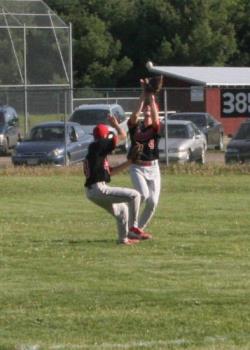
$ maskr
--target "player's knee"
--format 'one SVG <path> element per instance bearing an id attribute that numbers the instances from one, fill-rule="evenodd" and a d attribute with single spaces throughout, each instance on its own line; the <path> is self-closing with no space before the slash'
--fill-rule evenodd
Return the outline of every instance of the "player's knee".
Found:
<path id="1" fill-rule="evenodd" d="M 141 198 L 141 202 L 147 202 L 149 198 L 148 195 L 147 195 L 144 193 L 140 193 Z"/>
<path id="2" fill-rule="evenodd" d="M 141 199 L 141 195 L 137 190 L 133 190 L 133 193 L 132 198 L 136 200 L 140 200 Z"/>
<path id="3" fill-rule="evenodd" d="M 146 199 L 146 204 L 148 208 L 153 209 L 151 210 L 155 209 L 158 203 L 158 202 L 155 198 L 149 197 Z"/>
<path id="4" fill-rule="evenodd" d="M 120 203 L 122 204 L 116 205 L 113 211 L 116 218 L 121 224 L 125 223 L 128 219 L 128 207 L 124 204 Z"/>

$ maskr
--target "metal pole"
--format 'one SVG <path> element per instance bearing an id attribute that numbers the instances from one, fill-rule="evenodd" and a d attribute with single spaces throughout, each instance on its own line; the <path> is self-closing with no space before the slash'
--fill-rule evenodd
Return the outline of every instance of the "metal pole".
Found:
<path id="1" fill-rule="evenodd" d="M 7 29 L 11 44 L 15 59 L 16 59 L 16 61 L 18 69 L 22 83 L 24 82 L 24 81 L 21 68 L 18 57 L 15 46 L 9 26 L 5 11 L 4 10 L 3 8 L 2 10 L 4 17 L 5 22 Z"/>
<path id="2" fill-rule="evenodd" d="M 164 113 L 165 129 L 165 160 L 167 167 L 169 163 L 168 152 L 168 135 L 167 116 L 167 109 L 168 111 L 167 104 L 167 91 L 165 87 L 164 92 Z"/>
<path id="3" fill-rule="evenodd" d="M 72 35 L 72 25 L 70 22 L 69 27 L 69 41 L 70 51 L 69 55 L 70 55 L 69 59 L 70 65 L 70 111 L 69 111 L 71 115 L 73 112 L 74 107 L 73 104 L 73 100 L 74 96 L 73 91 L 73 52 Z"/>
<path id="4" fill-rule="evenodd" d="M 67 163 L 67 126 L 66 115 L 64 115 L 64 149 L 65 147 L 64 156 L 64 164 L 65 166 L 69 165 Z"/>
<path id="5" fill-rule="evenodd" d="M 28 102 L 27 83 L 27 38 L 26 27 L 24 23 L 24 25 L 24 64 L 24 106 L 25 124 L 25 132 L 26 136 L 29 130 L 28 111 Z"/>
<path id="6" fill-rule="evenodd" d="M 67 166 L 67 108 L 68 91 L 65 91 L 64 94 L 65 105 L 64 120 L 64 146 L 65 150 L 64 159 L 64 165 Z"/>
<path id="7" fill-rule="evenodd" d="M 66 119 L 68 112 L 68 99 L 69 97 L 68 90 L 64 90 L 64 114 Z"/>
<path id="8" fill-rule="evenodd" d="M 9 96 L 8 92 L 9 91 L 5 92 L 5 97 L 6 95 L 5 101 L 6 99 L 6 104 L 9 105 Z"/>
<path id="9" fill-rule="evenodd" d="M 52 18 L 51 14 L 48 10 L 48 14 L 50 19 L 51 25 L 55 39 L 57 47 L 61 60 L 65 75 L 66 78 L 69 83 L 70 81 L 70 79 L 69 79 L 67 70 L 65 64 L 63 56 L 60 45 L 57 35 Z"/>
<path id="10" fill-rule="evenodd" d="M 56 112 L 59 116 L 60 112 L 60 93 L 58 90 L 56 93 Z"/>

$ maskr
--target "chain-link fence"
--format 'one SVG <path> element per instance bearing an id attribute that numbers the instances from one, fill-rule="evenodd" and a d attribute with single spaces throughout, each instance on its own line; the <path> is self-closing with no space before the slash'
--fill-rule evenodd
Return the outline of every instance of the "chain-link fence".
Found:
<path id="1" fill-rule="evenodd" d="M 138 102 L 141 92 L 141 88 L 111 89 L 76 89 L 73 91 L 69 88 L 63 89 L 59 87 L 33 87 L 24 91 L 23 87 L 8 88 L 0 87 L 0 104 L 9 105 L 15 108 L 19 116 L 21 132 L 22 136 L 26 136 L 30 130 L 32 126 L 45 122 L 57 120 L 68 120 L 71 114 L 71 106 L 77 107 L 82 104 L 111 104 L 116 103 L 122 106 L 128 116 L 137 108 Z M 224 135 L 227 136 L 229 128 L 236 130 L 241 122 L 245 119 L 246 111 L 250 110 L 249 98 L 250 94 L 247 89 L 243 91 L 238 89 L 216 89 L 206 90 L 202 88 L 163 88 L 157 96 L 161 119 L 164 120 L 173 112 L 209 112 L 220 122 L 224 128 Z M 235 118 L 237 113 L 238 118 Z M 72 101 L 72 94 L 74 97 Z"/>
<path id="2" fill-rule="evenodd" d="M 19 115 L 22 134 L 24 135 L 28 133 L 31 127 L 39 122 L 44 122 L 52 120 L 60 120 L 67 119 L 71 113 L 71 100 L 72 92 L 69 88 L 42 87 L 30 88 L 25 91 L 23 87 L 15 87 L 10 88 L 0 87 L 0 104 L 14 107 Z M 74 96 L 73 103 L 74 108 L 82 104 L 120 104 L 128 116 L 136 107 L 141 91 L 139 88 L 125 89 L 77 89 L 73 91 Z M 180 111 L 195 110 L 200 111 L 205 110 L 201 103 L 192 105 L 187 97 L 191 94 L 189 89 L 168 89 L 162 91 L 157 97 L 161 116 L 165 115 L 165 110 L 169 112 L 176 111 Z M 168 97 L 164 101 L 164 95 Z M 190 108 L 186 106 L 190 105 Z"/>
<path id="3" fill-rule="evenodd" d="M 141 88 L 132 88 L 122 89 L 116 88 L 118 89 L 78 89 L 74 90 L 74 95 L 73 104 L 74 108 L 82 104 L 98 104 L 102 103 L 109 104 L 117 103 L 122 106 L 126 113 L 130 113 L 136 108 L 141 91 Z M 172 111 L 205 111 L 205 102 L 203 90 L 199 92 L 199 97 L 198 94 L 198 90 L 196 90 L 196 96 L 193 88 L 166 88 L 159 93 L 157 97 L 159 108 L 162 115 L 165 110 Z"/>
<path id="4" fill-rule="evenodd" d="M 69 114 L 72 109 L 72 88 L 73 84 L 72 69 L 72 34 L 71 25 L 67 25 L 41 0 L 0 0 L 0 49 L 1 53 L 0 66 L 0 104 L 4 104 L 12 106 L 16 109 L 20 117 L 20 123 L 23 134 L 28 134 L 30 127 L 40 120 L 46 121 L 52 118 L 60 119 Z"/>
<path id="5" fill-rule="evenodd" d="M 75 108 L 82 104 L 118 104 L 122 106 L 125 112 L 129 113 L 135 109 L 138 102 L 138 98 L 141 92 L 140 88 L 123 88 L 125 89 L 120 88 L 114 89 L 116 88 L 110 89 L 91 89 L 75 89 L 74 92 L 73 106 Z"/>
<path id="6" fill-rule="evenodd" d="M 160 91 L 157 96 L 157 101 L 159 108 L 161 118 L 165 127 L 162 127 L 162 135 L 165 140 L 166 141 L 161 144 L 165 151 L 165 160 L 168 164 L 168 144 L 167 139 L 165 136 L 168 132 L 167 127 L 167 123 L 164 124 L 169 114 L 173 112 L 188 111 L 194 111 L 205 112 L 205 98 L 203 89 L 185 88 L 165 88 Z M 73 101 L 74 108 L 82 104 L 114 104 L 112 103 L 120 104 L 123 108 L 128 116 L 137 108 L 139 99 L 141 92 L 141 88 L 135 88 L 131 89 L 79 89 L 74 91 L 74 103 Z"/>
<path id="7" fill-rule="evenodd" d="M 70 114 L 71 108 L 71 92 L 68 88 L 64 90 L 60 89 L 45 88 L 27 90 L 27 95 L 25 101 L 25 91 L 21 88 L 6 89 L 0 88 L 0 105 L 7 105 L 15 108 L 19 117 L 19 122 L 22 136 L 26 136 L 29 132 L 32 126 L 41 122 L 45 122 L 55 120 L 63 120 L 68 118 L 66 117 Z"/>
<path id="8" fill-rule="evenodd" d="M 24 0 L 20 1 L 14 0 L 1 0 L 0 5 L 0 48 L 1 52 L 0 69 L 0 85 L 23 85 L 27 86 L 42 85 L 53 85 L 57 84 L 62 85 L 69 85 L 71 78 L 71 49 L 70 26 L 66 25 L 42 0 L 30 1 L 32 0 Z"/>

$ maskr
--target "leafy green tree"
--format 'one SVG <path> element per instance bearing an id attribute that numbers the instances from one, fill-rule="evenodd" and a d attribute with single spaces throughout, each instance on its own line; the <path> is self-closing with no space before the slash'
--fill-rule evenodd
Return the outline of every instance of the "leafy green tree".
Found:
<path id="1" fill-rule="evenodd" d="M 122 49 L 123 55 L 127 56 L 133 61 L 133 67 L 130 71 L 125 80 L 121 80 L 121 84 L 126 84 L 134 86 L 138 86 L 139 77 L 149 74 L 145 67 L 145 65 L 148 60 L 152 60 L 156 64 L 161 63 L 161 59 L 159 56 L 159 52 L 162 45 L 166 54 L 165 63 L 168 56 L 172 54 L 172 49 L 169 43 L 169 39 L 166 40 L 167 35 L 171 39 L 171 34 L 172 26 L 175 21 L 176 15 L 175 10 L 168 0 L 136 0 L 132 1 L 128 1 L 127 12 L 125 16 L 121 19 L 114 21 L 111 26 L 111 32 L 119 38 L 123 44 Z"/>
<path id="2" fill-rule="evenodd" d="M 58 14 L 62 15 L 66 22 L 72 22 L 73 26 L 74 40 L 74 73 L 76 86 L 94 86 L 99 87 L 116 86 L 121 76 L 126 75 L 128 71 L 132 66 L 132 62 L 128 57 L 121 54 L 122 45 L 120 40 L 115 38 L 109 31 L 110 22 L 112 19 L 112 15 L 106 20 L 105 12 L 110 13 L 110 6 L 103 1 L 93 0 L 80 1 L 76 0 L 66 4 L 64 1 L 59 2 L 52 0 L 47 2 L 48 5 L 57 10 Z M 113 3 L 108 1 L 108 4 Z"/>
<path id="3" fill-rule="evenodd" d="M 0 29 L 0 50 L 1 54 L 0 63 L 0 84 L 7 85 L 23 84 L 24 75 L 24 71 L 23 46 L 23 39 L 22 34 L 20 37 L 20 32 L 16 31 L 12 31 L 12 36 L 13 44 L 15 48 L 15 54 L 14 53 L 10 37 L 8 33 L 7 29 Z M 15 57 L 16 53 L 17 57 Z"/>
<path id="4" fill-rule="evenodd" d="M 135 10 L 132 24 L 128 25 L 124 23 L 119 34 L 124 39 L 120 41 L 127 43 L 123 47 L 124 54 L 131 58 L 134 64 L 134 68 L 131 72 L 131 82 L 132 76 L 138 79 L 141 75 L 146 73 L 144 68 L 146 60 L 150 60 L 159 65 L 224 65 L 236 51 L 236 45 L 234 27 L 230 20 L 232 1 L 228 0 L 219 1 L 213 0 L 143 0 L 139 1 L 135 1 Z M 133 40 L 128 40 L 133 36 Z"/>
<path id="5" fill-rule="evenodd" d="M 234 26 L 236 35 L 237 49 L 232 58 L 229 62 L 229 64 L 237 66 L 250 66 L 250 25 L 249 21 L 250 13 L 250 2 L 247 0 L 235 0 L 234 6 L 231 12 L 231 21 Z"/>
<path id="6" fill-rule="evenodd" d="M 247 0 L 115 0 L 47 0 L 47 4 L 60 14 L 66 22 L 72 22 L 74 39 L 74 62 L 76 86 L 108 87 L 113 86 L 138 86 L 139 77 L 149 75 L 145 65 L 149 59 L 158 65 L 226 65 L 234 62 L 249 63 L 248 46 L 249 26 L 248 22 L 250 7 Z"/>
<path id="7" fill-rule="evenodd" d="M 228 0 L 219 1 L 215 0 L 185 0 L 181 2 L 179 0 L 175 0 L 171 3 L 182 5 L 178 7 L 179 16 L 182 18 L 181 25 L 176 28 L 178 33 L 180 45 L 177 46 L 174 57 L 177 60 L 179 64 L 196 65 L 213 65 L 222 66 L 227 62 L 236 50 L 236 45 L 234 28 L 230 20 L 230 12 L 232 1 Z M 184 49 L 184 56 L 182 53 L 182 46 Z M 173 43 L 173 47 L 175 47 L 175 40 Z"/>

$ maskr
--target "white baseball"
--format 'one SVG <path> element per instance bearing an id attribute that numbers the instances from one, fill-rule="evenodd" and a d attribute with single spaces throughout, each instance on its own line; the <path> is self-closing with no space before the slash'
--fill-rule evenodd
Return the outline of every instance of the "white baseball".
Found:
<path id="1" fill-rule="evenodd" d="M 149 69 L 153 68 L 153 63 L 150 61 L 149 60 L 146 64 L 146 68 Z"/>

